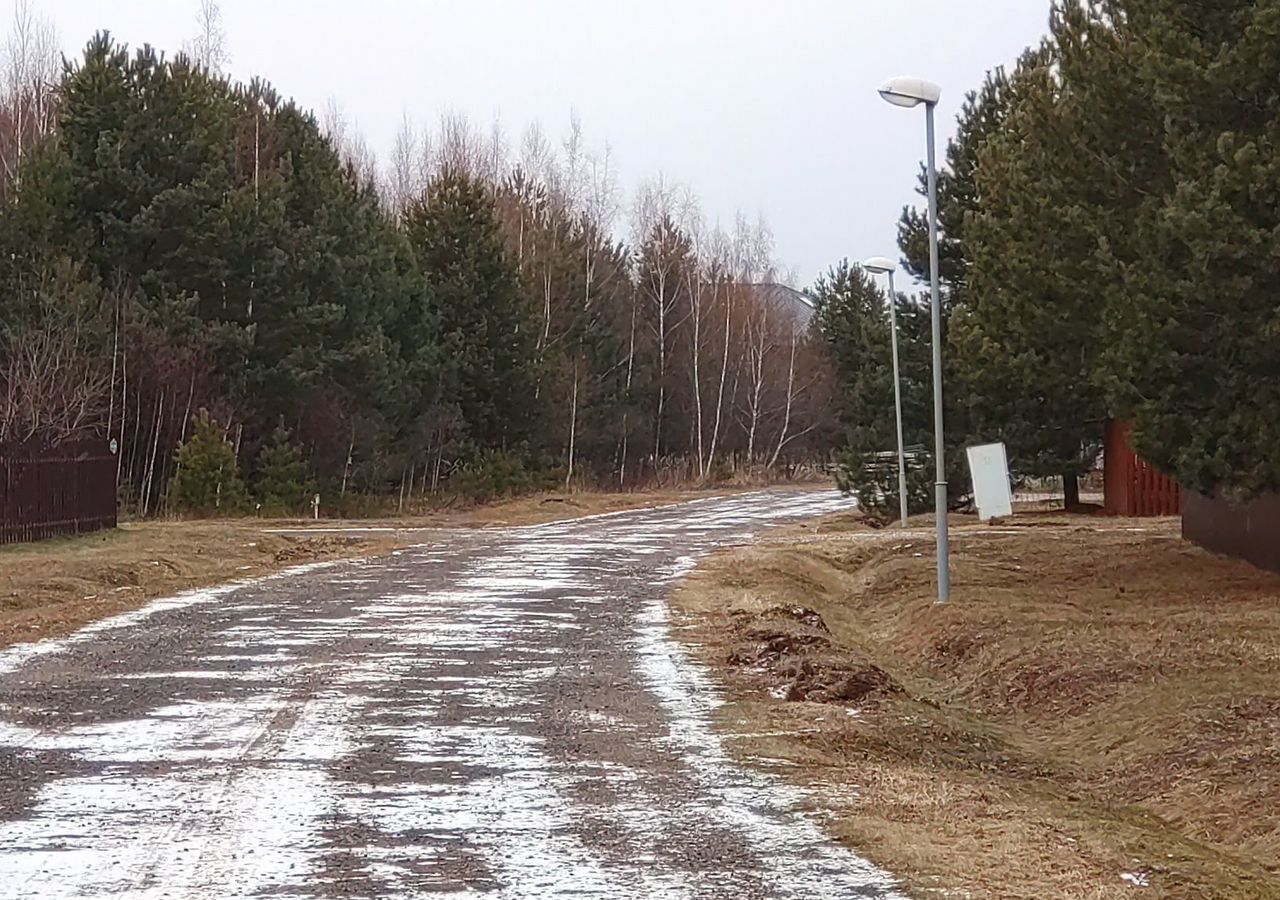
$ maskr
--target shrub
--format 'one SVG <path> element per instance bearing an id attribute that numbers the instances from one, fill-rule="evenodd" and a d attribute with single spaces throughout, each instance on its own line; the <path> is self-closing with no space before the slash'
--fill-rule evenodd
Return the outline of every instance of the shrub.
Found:
<path id="1" fill-rule="evenodd" d="M 307 466 L 300 449 L 290 441 L 287 430 L 281 427 L 274 432 L 271 444 L 262 453 L 255 485 L 255 494 L 264 511 L 270 513 L 296 513 L 304 509 L 309 502 L 314 492 L 307 476 Z"/>
<path id="2" fill-rule="evenodd" d="M 838 487 L 843 493 L 853 496 L 861 510 L 895 520 L 900 510 L 898 475 L 896 454 L 866 453 L 848 450 L 835 459 L 835 474 Z M 934 478 L 931 455 L 907 460 L 907 490 L 909 514 L 913 515 L 933 510 L 934 502 Z"/>
<path id="3" fill-rule="evenodd" d="M 236 514 L 244 510 L 246 503 L 245 489 L 239 475 L 234 447 L 226 439 L 221 427 L 213 421 L 204 409 L 197 416 L 192 434 L 179 449 L 177 455 L 177 470 L 172 487 L 172 507 L 179 512 L 203 516 Z"/>
<path id="4" fill-rule="evenodd" d="M 476 502 L 486 502 L 555 488 L 561 477 L 553 470 L 531 469 L 523 455 L 505 451 L 488 450 L 481 452 L 474 462 L 465 466 L 451 478 L 450 483 L 460 496 Z"/>

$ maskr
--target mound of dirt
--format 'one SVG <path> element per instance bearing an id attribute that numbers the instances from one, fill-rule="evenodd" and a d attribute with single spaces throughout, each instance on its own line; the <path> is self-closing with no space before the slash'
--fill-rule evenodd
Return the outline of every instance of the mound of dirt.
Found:
<path id="1" fill-rule="evenodd" d="M 903 689 L 886 672 L 873 664 L 839 656 L 821 658 L 791 658 L 777 671 L 790 679 L 785 696 L 786 700 L 838 704 L 857 703 L 876 696 L 885 696 L 901 693 Z"/>
<path id="2" fill-rule="evenodd" d="M 828 627 L 818 612 L 803 606 L 777 606 L 758 612 L 737 611 L 732 617 L 736 640 L 727 660 L 731 666 L 762 668 L 775 677 L 786 700 L 841 704 L 857 703 L 879 696 L 901 693 L 902 689 L 887 672 L 859 657 L 856 652 L 833 641 Z"/>
<path id="3" fill-rule="evenodd" d="M 330 558 L 355 545 L 363 543 L 359 538 L 332 536 L 324 536 L 311 538 L 291 539 L 289 544 L 275 551 L 274 560 L 279 563 L 303 562 Z"/>

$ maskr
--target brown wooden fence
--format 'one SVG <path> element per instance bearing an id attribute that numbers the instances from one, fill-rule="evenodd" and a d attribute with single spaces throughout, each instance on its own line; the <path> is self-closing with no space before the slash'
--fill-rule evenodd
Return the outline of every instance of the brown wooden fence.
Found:
<path id="1" fill-rule="evenodd" d="M 117 523 L 116 460 L 105 443 L 90 441 L 44 449 L 33 447 L 0 447 L 0 544 L 34 541 L 61 535 L 74 535 L 112 527 Z"/>
<path id="2" fill-rule="evenodd" d="M 1124 423 L 1112 420 L 1107 423 L 1104 453 L 1104 499 L 1106 515 L 1140 517 L 1175 516 L 1181 512 L 1181 492 L 1176 480 L 1160 472 L 1134 453 L 1129 441 L 1129 427 Z"/>
<path id="3" fill-rule="evenodd" d="M 1211 551 L 1246 560 L 1261 568 L 1280 572 L 1280 494 L 1265 495 L 1244 503 L 1235 503 L 1219 497 L 1209 497 L 1188 491 L 1185 495 L 1182 528 L 1185 538 Z"/>

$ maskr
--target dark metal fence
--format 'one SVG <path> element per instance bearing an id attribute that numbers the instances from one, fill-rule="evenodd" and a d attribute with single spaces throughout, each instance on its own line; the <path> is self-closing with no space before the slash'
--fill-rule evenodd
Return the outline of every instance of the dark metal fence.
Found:
<path id="1" fill-rule="evenodd" d="M 48 449 L 29 446 L 0 448 L 0 544 L 34 541 L 62 535 L 74 535 L 112 527 L 117 524 L 116 460 L 104 442 L 87 441 Z"/>
<path id="2" fill-rule="evenodd" d="M 1188 491 L 1184 494 L 1183 517 L 1183 534 L 1185 538 L 1214 552 L 1246 560 L 1261 568 L 1280 572 L 1280 495 L 1267 495 L 1240 506 L 1220 498 L 1209 497 Z"/>

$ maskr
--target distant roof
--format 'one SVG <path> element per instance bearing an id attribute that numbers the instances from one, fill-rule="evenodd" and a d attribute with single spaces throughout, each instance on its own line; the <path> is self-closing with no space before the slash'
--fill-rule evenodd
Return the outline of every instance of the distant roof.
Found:
<path id="1" fill-rule="evenodd" d="M 783 284 L 769 282 L 751 285 L 766 301 L 775 303 L 781 308 L 791 312 L 800 326 L 807 327 L 814 314 L 814 306 L 807 296 L 800 291 Z"/>

